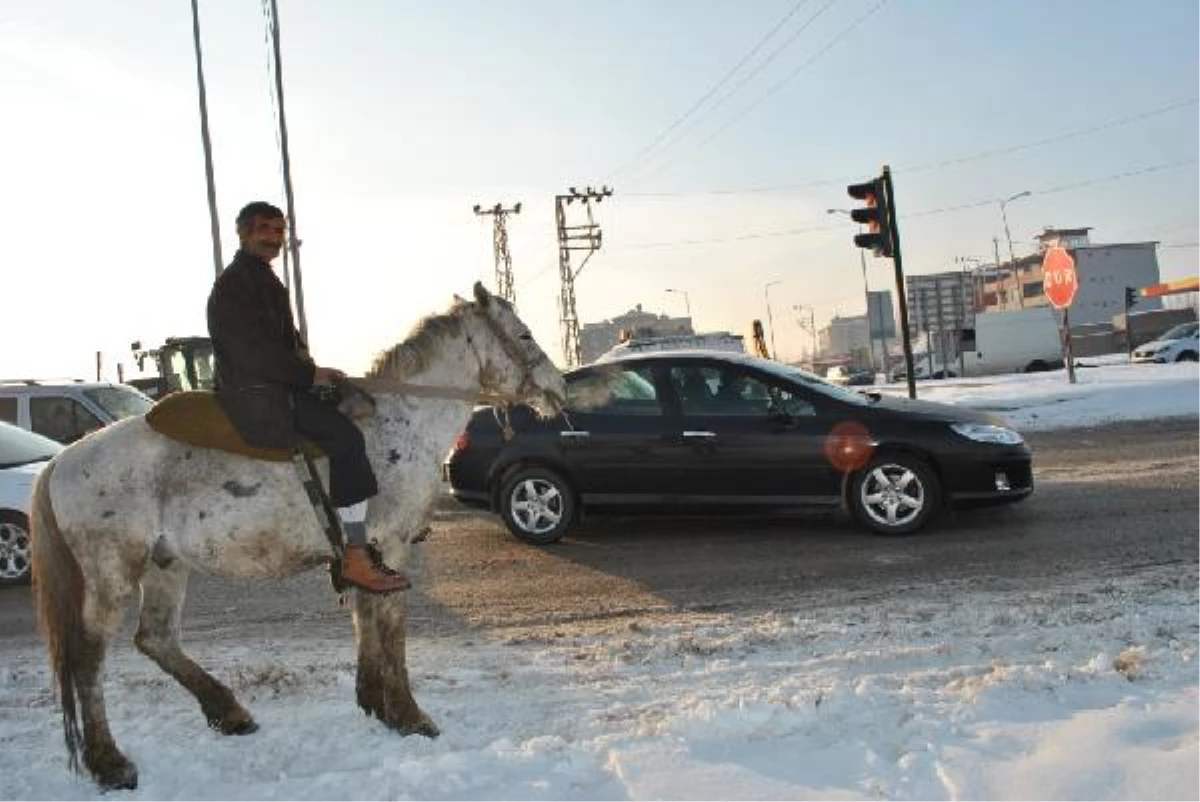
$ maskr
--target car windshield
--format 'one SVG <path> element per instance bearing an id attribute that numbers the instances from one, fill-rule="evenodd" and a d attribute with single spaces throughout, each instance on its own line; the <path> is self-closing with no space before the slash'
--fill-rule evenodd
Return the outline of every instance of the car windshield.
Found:
<path id="1" fill-rule="evenodd" d="M 1180 339 L 1190 336 L 1196 332 L 1200 323 L 1193 322 L 1180 324 L 1171 328 L 1157 339 L 1166 341 Z"/>
<path id="2" fill-rule="evenodd" d="M 114 421 L 137 415 L 143 415 L 152 407 L 154 402 L 143 394 L 131 388 L 123 386 L 111 386 L 85 390 L 84 394 L 91 400 L 107 412 Z"/>
<path id="3" fill-rule="evenodd" d="M 867 396 L 855 390 L 832 384 L 810 372 L 794 366 L 769 360 L 755 359 L 752 363 L 757 367 L 769 373 L 791 380 L 826 396 L 848 403 L 861 406 L 868 405 L 872 402 Z"/>
<path id="4" fill-rule="evenodd" d="M 12 425 L 0 422 L 0 468 L 10 468 L 47 460 L 63 449 L 62 445 L 48 438 Z"/>

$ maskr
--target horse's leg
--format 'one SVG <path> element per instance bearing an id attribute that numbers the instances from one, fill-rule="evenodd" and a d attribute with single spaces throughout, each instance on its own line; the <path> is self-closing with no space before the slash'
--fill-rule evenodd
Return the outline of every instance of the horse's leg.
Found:
<path id="1" fill-rule="evenodd" d="M 354 622 L 358 641 L 357 698 L 362 709 L 403 734 L 420 734 L 435 738 L 439 733 L 437 726 L 418 706 L 412 695 L 406 664 L 406 601 L 403 594 L 398 593 L 382 596 L 358 592 L 356 598 Z"/>
<path id="2" fill-rule="evenodd" d="M 93 567 L 92 572 L 84 571 L 91 579 L 84 587 L 83 624 L 78 650 L 74 655 L 72 671 L 83 728 L 83 763 L 102 788 L 132 789 L 137 787 L 137 768 L 118 749 L 108 726 L 103 686 L 108 642 L 117 632 L 124 617 L 125 607 L 133 591 L 133 584 L 123 577 L 106 581 L 96 581 L 98 571 Z"/>
<path id="3" fill-rule="evenodd" d="M 86 767 L 101 787 L 133 789 L 137 786 L 137 767 L 118 750 L 108 726 L 104 699 L 103 680 L 107 641 L 119 628 L 125 603 L 134 586 L 126 576 L 106 580 L 93 554 L 81 561 L 67 543 L 51 504 L 49 485 L 56 466 L 52 463 L 37 480 L 32 497 L 34 599 L 37 607 L 39 627 L 45 637 L 60 696 L 65 739 L 71 766 L 77 769 L 80 753 Z M 79 542 L 95 543 L 84 536 Z"/>
<path id="4" fill-rule="evenodd" d="M 209 725 L 226 735 L 242 735 L 254 732 L 258 727 L 250 714 L 239 704 L 231 691 L 209 674 L 182 651 L 179 640 L 181 614 L 189 571 L 181 562 L 175 562 L 164 568 L 151 563 L 142 579 L 142 600 L 139 624 L 135 637 L 136 646 L 195 696 Z"/>

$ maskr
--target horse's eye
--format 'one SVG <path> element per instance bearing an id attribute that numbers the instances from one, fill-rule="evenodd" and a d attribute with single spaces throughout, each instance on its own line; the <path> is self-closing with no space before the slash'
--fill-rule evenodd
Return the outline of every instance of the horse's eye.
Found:
<path id="1" fill-rule="evenodd" d="M 530 332 L 524 332 L 519 335 L 519 339 L 524 340 L 531 340 L 532 336 Z"/>

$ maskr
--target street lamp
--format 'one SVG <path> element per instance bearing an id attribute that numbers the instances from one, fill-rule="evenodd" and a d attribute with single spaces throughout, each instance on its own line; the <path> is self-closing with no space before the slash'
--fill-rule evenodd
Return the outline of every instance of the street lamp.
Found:
<path id="1" fill-rule="evenodd" d="M 1017 285 L 1017 294 L 1020 307 L 1023 308 L 1023 292 L 1020 280 L 1016 273 L 1014 252 L 1006 214 L 1006 205 L 1015 200 L 1032 195 L 1030 191 L 1024 191 L 999 201 L 1007 241 L 1010 254 L 1010 271 L 1014 277 Z"/>
<path id="2" fill-rule="evenodd" d="M 871 355 L 871 362 L 874 363 L 874 349 L 873 340 L 871 339 L 869 289 L 867 275 L 864 249 L 858 249 L 859 253 L 864 287 L 864 295 L 866 307 L 865 315 L 868 323 L 868 335 L 869 351 Z M 826 210 L 827 214 L 841 213 L 850 216 L 850 210 L 831 208 Z M 859 228 L 861 234 L 863 227 L 860 223 Z"/>
<path id="3" fill-rule="evenodd" d="M 777 359 L 777 353 L 775 341 L 775 332 L 773 322 L 773 317 L 769 299 L 769 287 L 782 283 L 782 280 L 774 280 L 764 284 L 764 296 L 768 313 L 768 322 L 771 332 L 771 345 L 772 359 Z"/>
<path id="4" fill-rule="evenodd" d="M 685 306 L 688 318 L 691 319 L 690 302 L 689 296 L 687 292 L 683 290 L 671 288 L 666 288 L 664 292 L 682 294 L 685 301 Z"/>

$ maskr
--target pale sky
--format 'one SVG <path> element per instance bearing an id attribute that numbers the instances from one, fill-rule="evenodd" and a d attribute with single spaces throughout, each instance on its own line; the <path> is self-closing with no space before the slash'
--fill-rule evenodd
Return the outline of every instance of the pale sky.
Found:
<path id="1" fill-rule="evenodd" d="M 850 221 L 825 209 L 852 207 L 844 187 L 893 166 L 906 273 L 960 269 L 963 257 L 1008 257 L 998 199 L 1031 192 L 1007 206 L 1014 251 L 1029 254 L 1043 226 L 1092 227 L 1093 242 L 1157 241 L 1164 280 L 1198 273 L 1198 15 L 1196 3 L 1003 0 L 683 0 L 515 3 L 280 0 L 286 104 L 310 339 L 318 361 L 355 372 L 478 279 L 494 284 L 491 227 L 471 206 L 523 202 L 509 226 L 518 308 L 550 356 L 562 362 L 553 196 L 572 187 L 612 185 L 615 195 L 595 209 L 605 243 L 575 281 L 580 322 L 599 322 L 635 307 L 682 316 L 685 291 L 698 329 L 747 333 L 752 319 L 773 316 L 779 356 L 795 359 L 810 340 L 792 308 L 811 303 L 818 322 L 863 311 L 863 279 Z M 186 0 L 117 0 L 113 2 L 0 0 L 0 181 L 2 293 L 0 376 L 94 376 L 95 351 L 103 350 L 109 379 L 132 341 L 205 332 L 204 307 L 213 272 L 197 106 L 190 5 Z M 261 1 L 199 0 L 225 261 L 237 247 L 232 218 L 252 198 L 284 204 Z M 895 291 L 892 262 L 868 257 L 867 284 Z"/>

